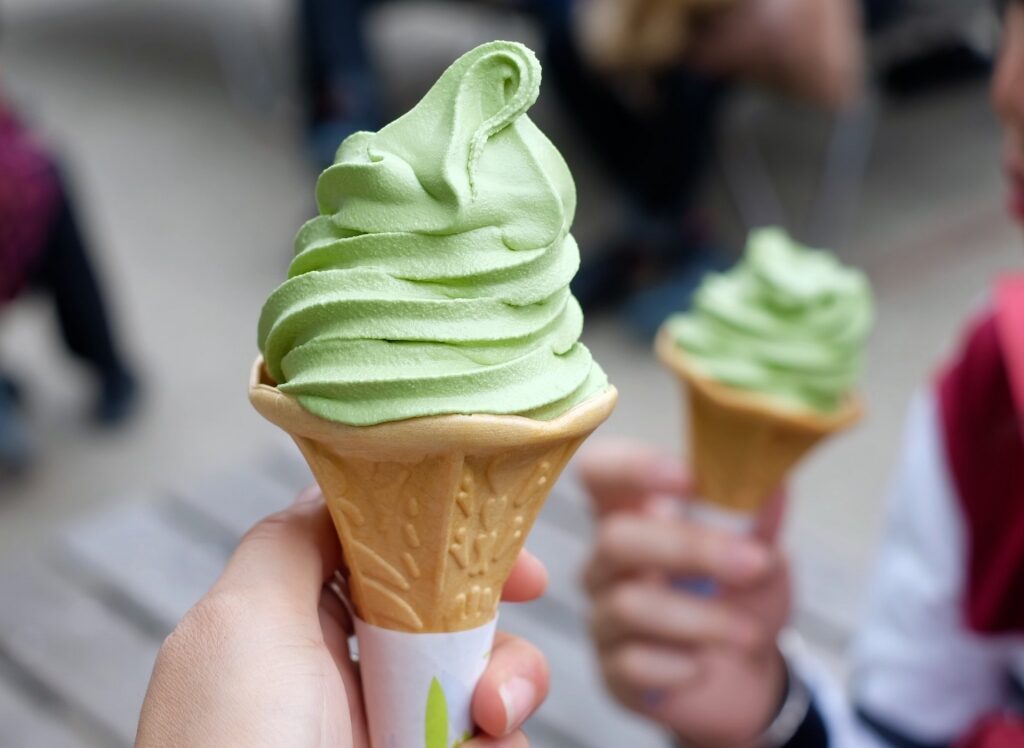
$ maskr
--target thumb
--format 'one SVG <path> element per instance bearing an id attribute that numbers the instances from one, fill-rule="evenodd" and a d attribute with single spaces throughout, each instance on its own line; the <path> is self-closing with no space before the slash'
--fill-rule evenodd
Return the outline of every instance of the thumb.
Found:
<path id="1" fill-rule="evenodd" d="M 679 460 L 641 443 L 620 440 L 595 443 L 580 456 L 579 476 L 591 498 L 594 511 L 600 515 L 622 510 L 640 508 L 643 503 L 655 496 L 684 496 L 690 489 L 689 477 Z"/>
<path id="2" fill-rule="evenodd" d="M 256 595 L 294 604 L 316 612 L 323 584 L 341 564 L 341 550 L 331 518 L 319 489 L 312 488 L 302 492 L 291 506 L 260 521 L 245 535 L 229 560 L 224 572 L 213 588 L 215 592 Z"/>

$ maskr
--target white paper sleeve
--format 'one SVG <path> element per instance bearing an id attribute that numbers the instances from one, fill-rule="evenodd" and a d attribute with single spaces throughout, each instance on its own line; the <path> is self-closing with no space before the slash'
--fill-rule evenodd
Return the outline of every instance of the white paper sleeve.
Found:
<path id="1" fill-rule="evenodd" d="M 471 701 L 476 686 L 490 658 L 496 626 L 496 619 L 478 628 L 452 633 L 406 633 L 380 628 L 356 618 L 355 623 L 364 696 L 372 748 L 452 748 L 472 736 L 474 728 L 471 716 Z"/>
<path id="2" fill-rule="evenodd" d="M 707 502 L 697 500 L 686 504 L 687 517 L 698 524 L 709 527 L 741 535 L 746 535 L 752 532 L 756 524 L 756 515 L 732 510 Z"/>

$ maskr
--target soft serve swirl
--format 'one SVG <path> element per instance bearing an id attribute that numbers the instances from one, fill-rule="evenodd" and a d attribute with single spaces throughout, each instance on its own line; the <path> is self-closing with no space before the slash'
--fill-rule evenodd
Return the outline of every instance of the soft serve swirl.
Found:
<path id="1" fill-rule="evenodd" d="M 495 42 L 476 48 L 455 62 L 414 109 L 378 132 L 358 132 L 342 142 L 333 165 L 320 174 L 316 194 L 320 214 L 300 229 L 288 280 L 270 295 L 260 317 L 258 337 L 270 376 L 306 409 L 321 417 L 357 426 L 428 415 L 463 413 L 517 414 L 540 419 L 554 418 L 607 386 L 606 377 L 581 342 L 582 312 L 567 288 L 579 265 L 579 251 L 569 231 L 576 203 L 574 182 L 559 152 L 525 114 L 539 94 L 541 69 L 532 51 L 517 43 Z"/>
<path id="2" fill-rule="evenodd" d="M 835 410 L 856 382 L 862 368 L 863 348 L 873 318 L 870 288 L 863 272 L 841 265 L 833 255 L 799 246 L 778 228 L 752 232 L 743 260 L 729 273 L 709 275 L 696 293 L 691 311 L 668 319 L 668 331 L 703 375 L 725 384 L 769 396 L 784 405 L 823 411 Z"/>

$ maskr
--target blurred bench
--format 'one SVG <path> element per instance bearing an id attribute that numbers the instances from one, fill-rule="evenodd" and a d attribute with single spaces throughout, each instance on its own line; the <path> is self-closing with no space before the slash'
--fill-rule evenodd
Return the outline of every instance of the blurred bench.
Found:
<path id="1" fill-rule="evenodd" d="M 122 503 L 57 532 L 52 544 L 31 556 L 6 558 L 0 570 L 0 748 L 53 748 L 131 745 L 144 692 L 161 640 L 215 579 L 238 539 L 257 519 L 286 505 L 312 479 L 295 451 L 281 451 L 250 469 L 231 472 L 161 495 Z M 528 727 L 535 748 L 592 748 L 597 747 L 664 748 L 667 743 L 657 730 L 619 708 L 605 695 L 586 640 L 584 600 L 577 584 L 578 571 L 586 556 L 589 524 L 582 499 L 569 480 L 563 480 L 556 488 L 528 544 L 549 566 L 552 582 L 547 596 L 531 604 L 502 606 L 501 626 L 534 640 L 551 659 L 553 685 L 550 698 Z M 848 613 L 828 593 L 843 586 L 817 558 L 818 591 L 804 585 L 817 602 L 817 608 L 800 611 L 800 627 L 825 653 L 835 655 L 844 644 Z"/>

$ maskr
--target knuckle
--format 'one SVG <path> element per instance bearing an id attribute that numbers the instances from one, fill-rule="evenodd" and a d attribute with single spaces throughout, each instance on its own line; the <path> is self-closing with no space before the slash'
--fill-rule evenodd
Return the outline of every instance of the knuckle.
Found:
<path id="1" fill-rule="evenodd" d="M 580 579 L 583 590 L 592 600 L 596 602 L 609 578 L 607 561 L 599 555 L 596 549 L 580 572 Z"/>
<path id="2" fill-rule="evenodd" d="M 634 522 L 632 518 L 625 515 L 612 515 L 603 521 L 598 529 L 595 544 L 595 554 L 596 558 L 613 559 L 618 558 L 632 533 Z"/>
<path id="3" fill-rule="evenodd" d="M 289 521 L 289 515 L 288 510 L 282 510 L 267 516 L 258 521 L 243 537 L 241 543 L 262 543 L 270 539 L 276 538 Z"/>
<path id="4" fill-rule="evenodd" d="M 686 526 L 685 544 L 691 555 L 702 568 L 710 570 L 717 566 L 719 560 L 723 555 L 723 541 L 717 534 L 709 531 L 696 529 L 692 526 Z"/>
<path id="5" fill-rule="evenodd" d="M 633 619 L 638 606 L 637 596 L 633 588 L 629 585 L 620 585 L 608 593 L 604 601 L 604 612 L 606 619 L 622 627 L 628 627 Z"/>
<path id="6" fill-rule="evenodd" d="M 176 627 L 171 636 L 178 634 L 179 638 L 195 643 L 210 640 L 219 640 L 236 629 L 238 621 L 243 620 L 243 603 L 232 595 L 219 592 L 214 592 L 206 595 L 188 611 Z"/>
<path id="7" fill-rule="evenodd" d="M 643 653 L 638 644 L 627 644 L 620 647 L 608 657 L 607 667 L 611 676 L 617 681 L 624 683 L 634 683 L 643 677 L 646 667 Z"/>
<path id="8" fill-rule="evenodd" d="M 236 607 L 221 595 L 208 595 L 187 612 L 161 644 L 156 664 L 161 668 L 189 667 L 198 660 L 205 659 L 232 630 L 231 621 Z"/>

